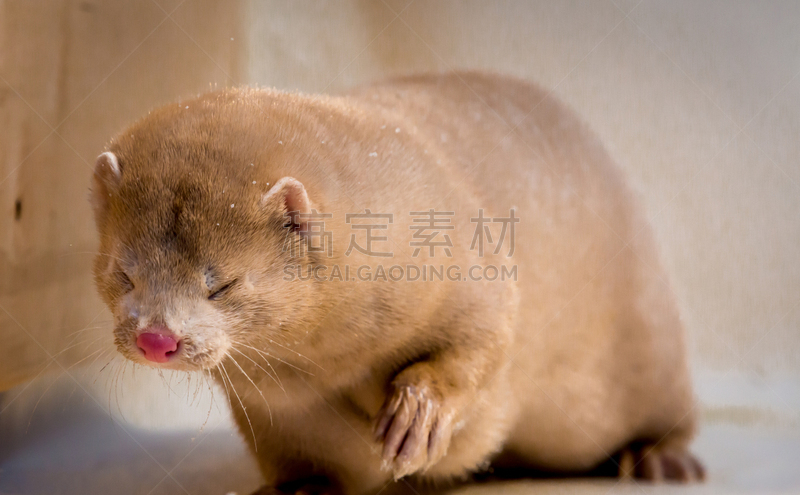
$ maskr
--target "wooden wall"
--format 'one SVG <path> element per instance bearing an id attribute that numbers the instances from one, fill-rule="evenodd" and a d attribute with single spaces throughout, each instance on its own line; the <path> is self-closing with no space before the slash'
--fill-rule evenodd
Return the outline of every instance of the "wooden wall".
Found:
<path id="1" fill-rule="evenodd" d="M 92 252 L 97 248 L 94 227 L 87 198 L 91 167 L 107 140 L 125 125 L 158 104 L 239 81 L 245 49 L 241 36 L 241 10 L 238 1 L 194 0 L 184 3 L 172 0 L 142 1 L 86 0 L 0 0 L 0 340 L 0 390 L 7 389 L 48 370 L 58 372 L 110 342 L 110 315 L 95 293 L 91 277 Z M 60 353 L 71 344 L 79 344 Z"/>

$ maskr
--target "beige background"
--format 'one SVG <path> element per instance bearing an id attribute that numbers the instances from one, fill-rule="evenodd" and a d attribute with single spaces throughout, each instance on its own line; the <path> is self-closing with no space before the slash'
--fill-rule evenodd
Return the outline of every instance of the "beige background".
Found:
<path id="1" fill-rule="evenodd" d="M 394 74 L 469 68 L 492 69 L 537 81 L 570 104 L 593 126 L 638 190 L 655 229 L 687 323 L 703 418 L 713 435 L 702 440 L 710 450 L 726 436 L 716 427 L 797 429 L 800 424 L 800 94 L 800 2 L 788 1 L 464 1 L 257 1 L 169 0 L 126 2 L 4 0 L 0 4 L 0 276 L 0 389 L 14 387 L 0 399 L 0 424 L 21 424 L 32 419 L 34 407 L 59 408 L 77 382 L 81 393 L 104 404 L 124 392 L 112 412 L 132 427 L 197 429 L 206 419 L 208 396 L 201 407 L 190 406 L 155 375 L 139 368 L 135 378 L 115 361 L 98 376 L 98 369 L 112 357 L 109 315 L 94 292 L 89 271 L 96 241 L 86 195 L 91 163 L 109 137 L 153 106 L 222 85 L 254 84 L 312 92 L 332 92 Z M 741 466 L 718 467 L 719 476 L 734 476 Z M 212 418 L 226 429 L 224 405 Z"/>

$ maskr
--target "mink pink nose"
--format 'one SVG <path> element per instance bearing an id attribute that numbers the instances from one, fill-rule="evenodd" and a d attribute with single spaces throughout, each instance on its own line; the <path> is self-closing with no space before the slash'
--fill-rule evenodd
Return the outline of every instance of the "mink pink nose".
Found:
<path id="1" fill-rule="evenodd" d="M 145 332 L 139 335 L 136 342 L 138 348 L 142 350 L 146 359 L 153 362 L 160 363 L 166 363 L 175 354 L 179 346 L 179 340 L 173 335 L 169 334 Z"/>

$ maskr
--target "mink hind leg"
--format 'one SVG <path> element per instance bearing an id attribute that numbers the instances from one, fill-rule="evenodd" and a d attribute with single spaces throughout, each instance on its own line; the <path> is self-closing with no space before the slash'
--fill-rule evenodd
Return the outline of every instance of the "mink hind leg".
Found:
<path id="1" fill-rule="evenodd" d="M 654 481 L 702 481 L 705 477 L 705 470 L 700 461 L 689 452 L 689 445 L 697 430 L 697 400 L 693 392 L 686 348 L 686 335 L 672 287 L 660 263 L 651 235 L 644 234 L 633 243 L 634 256 L 632 284 L 636 288 L 631 293 L 631 323 L 639 339 L 637 361 L 633 362 L 634 368 L 647 370 L 636 383 L 635 396 L 643 406 L 643 419 L 633 438 L 618 454 L 619 474 Z"/>

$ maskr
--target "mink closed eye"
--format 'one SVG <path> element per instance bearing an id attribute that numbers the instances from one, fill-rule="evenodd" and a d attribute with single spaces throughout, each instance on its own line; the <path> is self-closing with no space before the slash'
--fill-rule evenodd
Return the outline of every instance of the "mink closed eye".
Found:
<path id="1" fill-rule="evenodd" d="M 236 281 L 235 280 L 219 288 L 209 295 L 207 299 L 214 301 L 219 299 L 233 286 Z"/>
<path id="2" fill-rule="evenodd" d="M 120 270 L 115 272 L 117 278 L 119 282 L 124 288 L 124 293 L 129 292 L 134 289 L 134 284 L 126 273 Z"/>

